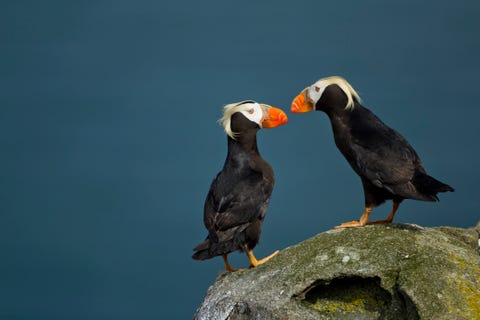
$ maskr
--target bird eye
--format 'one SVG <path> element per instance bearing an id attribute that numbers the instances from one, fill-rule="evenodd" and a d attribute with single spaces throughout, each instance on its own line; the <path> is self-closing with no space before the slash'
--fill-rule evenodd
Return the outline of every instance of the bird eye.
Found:
<path id="1" fill-rule="evenodd" d="M 320 90 L 320 88 L 316 86 L 314 86 L 314 90 L 317 92 L 321 91 Z"/>
<path id="2" fill-rule="evenodd" d="M 250 114 L 253 114 L 254 113 L 254 109 L 252 108 L 248 110 L 249 115 Z"/>

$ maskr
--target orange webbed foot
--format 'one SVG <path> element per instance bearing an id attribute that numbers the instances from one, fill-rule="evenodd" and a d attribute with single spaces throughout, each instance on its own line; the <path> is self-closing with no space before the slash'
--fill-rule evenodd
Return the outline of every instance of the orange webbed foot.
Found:
<path id="1" fill-rule="evenodd" d="M 367 224 L 370 214 L 372 210 L 372 207 L 366 206 L 362 215 L 358 221 L 352 221 L 343 223 L 338 226 L 334 227 L 334 229 L 346 228 L 350 228 L 363 227 Z"/>
<path id="2" fill-rule="evenodd" d="M 334 229 L 349 228 L 351 228 L 362 227 L 366 225 L 364 222 L 363 224 L 359 221 L 349 221 L 351 222 L 346 222 L 334 227 Z"/>
<path id="3" fill-rule="evenodd" d="M 279 250 L 277 250 L 268 256 L 262 259 L 258 260 L 255 257 L 252 250 L 248 250 L 250 251 L 247 251 L 247 255 L 250 261 L 250 265 L 249 268 L 252 268 L 262 264 L 266 262 L 275 256 L 279 253 Z"/>
<path id="4" fill-rule="evenodd" d="M 222 257 L 224 261 L 226 270 L 227 271 L 231 272 L 244 271 L 244 269 L 236 269 L 232 267 L 231 266 L 229 263 L 227 254 L 223 254 Z"/>

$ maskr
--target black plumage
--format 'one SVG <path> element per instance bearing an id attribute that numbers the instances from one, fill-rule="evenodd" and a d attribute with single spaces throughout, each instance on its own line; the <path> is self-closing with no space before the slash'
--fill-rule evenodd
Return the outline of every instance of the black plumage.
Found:
<path id="1" fill-rule="evenodd" d="M 438 201 L 437 192 L 455 191 L 453 188 L 428 175 L 417 153 L 403 136 L 385 124 L 369 110 L 361 105 L 360 99 L 355 91 L 342 77 L 332 77 L 319 80 L 316 84 L 304 90 L 294 101 L 292 105 L 292 112 L 303 112 L 317 110 L 325 112 L 330 120 L 336 145 L 356 173 L 360 176 L 363 186 L 365 198 L 365 210 L 360 220 L 344 223 L 339 227 L 353 227 L 366 225 L 372 208 L 392 199 L 394 204 L 390 214 L 386 219 L 372 222 L 391 222 L 400 202 L 406 199 L 411 199 L 427 201 Z"/>
<path id="2" fill-rule="evenodd" d="M 227 270 L 236 271 L 228 265 L 227 254 L 238 250 L 246 252 L 250 260 L 251 266 L 255 266 L 268 260 L 271 256 L 261 260 L 256 260 L 253 254 L 253 249 L 259 241 L 262 226 L 274 186 L 274 173 L 272 168 L 261 156 L 258 149 L 256 136 L 261 124 L 265 125 L 265 120 L 271 121 L 269 127 L 280 125 L 287 121 L 286 115 L 278 109 L 263 105 L 255 110 L 265 113 L 262 122 L 258 123 L 247 118 L 253 110 L 250 105 L 259 105 L 251 101 L 235 106 L 241 110 L 231 114 L 229 123 L 232 134 L 227 136 L 228 146 L 228 153 L 223 168 L 216 176 L 212 183 L 204 205 L 204 224 L 208 231 L 208 235 L 204 242 L 194 248 L 193 259 L 200 260 L 208 259 L 218 256 L 223 256 Z M 274 117 L 279 117 L 277 123 L 271 124 L 275 121 Z"/>

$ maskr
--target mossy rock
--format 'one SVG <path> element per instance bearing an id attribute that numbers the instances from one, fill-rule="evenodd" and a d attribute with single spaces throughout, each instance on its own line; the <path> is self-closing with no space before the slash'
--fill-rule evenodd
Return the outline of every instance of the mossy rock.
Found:
<path id="1" fill-rule="evenodd" d="M 222 273 L 208 291 L 204 301 L 195 314 L 194 319 L 403 319 L 480 319 L 480 257 L 478 253 L 478 234 L 475 230 L 446 227 L 428 228 L 403 224 L 369 226 L 362 228 L 343 229 L 327 231 L 280 252 L 275 258 L 256 268 L 234 273 Z"/>

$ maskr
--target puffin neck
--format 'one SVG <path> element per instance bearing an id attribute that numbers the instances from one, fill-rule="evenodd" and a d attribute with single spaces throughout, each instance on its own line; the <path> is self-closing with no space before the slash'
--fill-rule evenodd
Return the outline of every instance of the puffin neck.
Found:
<path id="1" fill-rule="evenodd" d="M 259 154 L 256 137 L 256 133 L 250 134 L 246 134 L 242 133 L 237 136 L 235 140 L 228 136 L 228 151 L 229 155 L 234 155 L 240 153 L 255 154 Z"/>
<path id="2" fill-rule="evenodd" d="M 325 112 L 330 120 L 335 139 L 340 136 L 345 134 L 349 134 L 351 127 L 350 123 L 353 115 L 359 111 L 362 107 L 359 103 L 355 101 L 353 109 L 346 109 L 343 107 L 332 108 Z"/>

